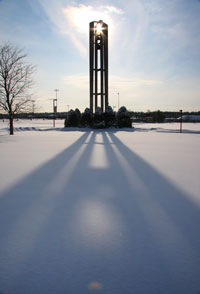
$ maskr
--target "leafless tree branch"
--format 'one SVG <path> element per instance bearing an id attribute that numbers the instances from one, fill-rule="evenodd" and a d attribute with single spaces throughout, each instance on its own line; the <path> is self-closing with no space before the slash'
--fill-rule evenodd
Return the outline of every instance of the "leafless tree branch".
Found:
<path id="1" fill-rule="evenodd" d="M 7 43 L 0 46 L 0 109 L 8 113 L 10 117 L 10 124 L 14 114 L 25 110 L 28 105 L 31 101 L 31 97 L 28 95 L 28 91 L 31 87 L 33 85 L 33 81 L 32 77 L 36 67 L 30 64 L 27 64 L 25 60 L 27 56 L 23 52 L 22 50 L 14 47 L 11 44 Z M 11 130 L 12 126 L 10 128 L 10 133 L 14 131 Z"/>

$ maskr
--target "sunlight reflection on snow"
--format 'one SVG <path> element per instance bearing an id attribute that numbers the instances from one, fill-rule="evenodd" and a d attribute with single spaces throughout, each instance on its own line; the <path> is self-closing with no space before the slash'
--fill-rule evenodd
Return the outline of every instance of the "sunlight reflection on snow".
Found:
<path id="1" fill-rule="evenodd" d="M 104 142 L 103 139 L 102 134 L 96 134 L 91 156 L 89 162 L 89 167 L 92 168 L 108 168 L 108 161 L 107 156 L 105 150 Z"/>
<path id="2" fill-rule="evenodd" d="M 79 239 L 93 247 L 94 245 L 102 249 L 106 246 L 112 250 L 113 246 L 112 243 L 116 244 L 117 243 L 120 247 L 120 241 L 115 241 L 120 238 L 120 234 L 121 224 L 116 213 L 105 203 L 99 201 L 91 200 L 92 199 L 82 202 L 76 209 L 75 214 L 73 220 L 72 231 L 79 235 Z"/>
<path id="3" fill-rule="evenodd" d="M 107 210 L 107 209 L 102 203 L 94 202 L 89 202 L 91 203 L 87 203 L 83 210 L 82 214 L 83 212 L 84 223 L 90 233 L 90 234 L 98 236 L 106 234 L 110 230 L 113 225 L 111 221 L 110 223 L 110 215 Z"/>

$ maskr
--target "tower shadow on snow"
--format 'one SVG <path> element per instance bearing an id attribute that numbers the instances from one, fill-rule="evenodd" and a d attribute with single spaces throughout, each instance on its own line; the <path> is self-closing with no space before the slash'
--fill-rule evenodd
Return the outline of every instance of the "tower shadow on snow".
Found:
<path id="1" fill-rule="evenodd" d="M 113 132 L 101 131 L 85 132 L 75 143 L 29 175 L 12 188 L 3 194 L 0 201 L 0 290 L 9 293 L 67 293 L 71 294 L 88 293 L 88 285 L 92 282 L 97 282 L 102 286 L 98 293 L 136 293 L 140 294 L 147 293 L 185 293 L 197 294 L 200 289 L 198 275 L 200 268 L 199 256 L 200 240 L 198 229 L 200 218 L 199 209 L 190 199 L 187 195 L 174 186 L 150 165 L 121 142 Z M 91 164 L 91 156 L 95 150 L 105 153 L 105 165 L 96 166 Z M 97 140 L 101 136 L 101 143 Z"/>

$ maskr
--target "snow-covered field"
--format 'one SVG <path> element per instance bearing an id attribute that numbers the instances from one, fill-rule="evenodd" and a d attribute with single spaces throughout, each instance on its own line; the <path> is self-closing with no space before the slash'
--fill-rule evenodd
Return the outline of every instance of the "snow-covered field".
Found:
<path id="1" fill-rule="evenodd" d="M 52 127 L 52 121 L 45 120 L 19 121 L 15 122 L 16 131 L 14 136 L 9 136 L 7 132 L 8 122 L 0 122 L 0 294 L 65 294 L 105 293 L 112 294 L 200 294 L 200 163 L 200 124 L 183 124 L 183 133 L 179 134 L 179 124 L 134 124 L 134 130 L 116 130 L 63 129 L 64 121 L 56 121 L 56 129 Z"/>

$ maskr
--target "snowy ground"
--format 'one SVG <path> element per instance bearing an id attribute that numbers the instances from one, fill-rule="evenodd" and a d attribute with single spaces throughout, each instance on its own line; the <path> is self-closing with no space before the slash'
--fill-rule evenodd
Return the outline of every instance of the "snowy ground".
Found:
<path id="1" fill-rule="evenodd" d="M 85 129 L 63 129 L 63 121 L 56 121 L 56 128 L 52 129 L 52 121 L 44 120 L 31 121 L 19 121 L 15 123 L 16 131 L 14 137 L 7 134 L 7 122 L 0 121 L 0 164 L 1 168 L 0 179 L 0 294 L 39 294 L 54 293 L 83 294 L 87 293 L 124 294 L 200 294 L 200 236 L 199 232 L 200 218 L 200 124 L 183 124 L 183 134 L 179 134 L 179 124 L 134 124 L 135 128 L 131 130 L 92 131 Z"/>

